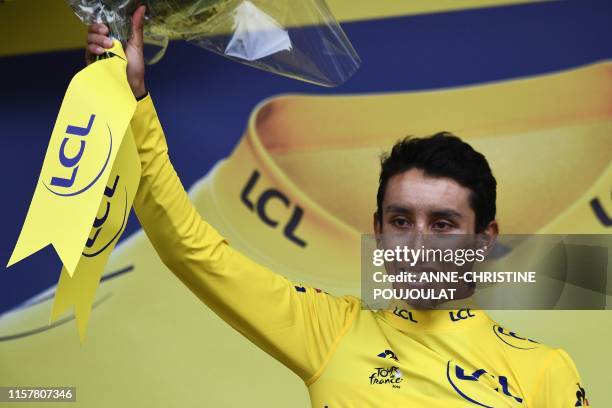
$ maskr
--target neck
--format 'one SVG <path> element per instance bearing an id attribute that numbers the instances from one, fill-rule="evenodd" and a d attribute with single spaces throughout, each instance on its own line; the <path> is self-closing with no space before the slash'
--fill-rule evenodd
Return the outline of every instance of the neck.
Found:
<path id="1" fill-rule="evenodd" d="M 438 292 L 442 290 L 454 289 L 452 299 L 446 299 L 442 298 L 438 299 L 411 299 L 402 301 L 402 307 L 406 307 L 417 310 L 427 310 L 440 309 L 447 310 L 464 308 L 465 304 L 471 304 L 473 301 L 472 297 L 475 291 L 473 287 L 463 283 L 459 283 L 451 287 L 436 287 L 436 285 L 425 288 L 420 288 L 423 290 L 432 289 Z M 405 285 L 394 283 L 392 288 L 397 289 L 401 288 L 408 289 Z"/>

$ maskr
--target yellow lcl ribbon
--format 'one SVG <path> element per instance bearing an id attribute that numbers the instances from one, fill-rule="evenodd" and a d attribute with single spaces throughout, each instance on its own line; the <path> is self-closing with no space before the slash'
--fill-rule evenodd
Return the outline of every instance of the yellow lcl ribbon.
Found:
<path id="1" fill-rule="evenodd" d="M 113 47 L 107 51 L 115 56 L 89 65 L 74 76 L 67 89 L 52 133 L 36 188 L 22 230 L 7 267 L 38 251 L 49 244 L 53 245 L 63 264 L 51 316 L 52 322 L 73 305 L 81 342 L 84 339 L 93 299 L 107 260 L 125 227 L 140 177 L 140 162 L 129 123 L 137 106 L 126 77 L 127 60 L 121 44 L 115 40 Z"/>

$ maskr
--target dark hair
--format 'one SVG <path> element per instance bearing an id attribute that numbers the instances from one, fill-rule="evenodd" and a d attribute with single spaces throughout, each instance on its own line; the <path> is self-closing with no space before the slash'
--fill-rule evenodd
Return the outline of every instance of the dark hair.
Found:
<path id="1" fill-rule="evenodd" d="M 421 138 L 407 137 L 398 141 L 393 147 L 390 153 L 381 155 L 381 170 L 377 198 L 377 213 L 378 221 L 382 224 L 382 206 L 388 180 L 393 176 L 414 168 L 422 170 L 428 176 L 449 178 L 471 190 L 470 199 L 470 204 L 476 215 L 475 232 L 482 232 L 495 217 L 496 211 L 496 182 L 486 158 L 458 137 L 449 132 L 440 132 L 432 136 Z"/>

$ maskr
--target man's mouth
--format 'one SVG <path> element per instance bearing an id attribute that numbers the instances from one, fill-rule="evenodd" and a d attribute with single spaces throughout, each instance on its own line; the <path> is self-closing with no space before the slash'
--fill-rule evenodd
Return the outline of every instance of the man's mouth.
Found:
<path id="1" fill-rule="evenodd" d="M 402 274 L 406 274 L 416 281 L 420 280 L 424 275 L 429 274 L 438 274 L 439 272 L 437 268 L 420 267 L 416 269 L 412 267 L 407 267 L 399 266 L 398 271 Z"/>

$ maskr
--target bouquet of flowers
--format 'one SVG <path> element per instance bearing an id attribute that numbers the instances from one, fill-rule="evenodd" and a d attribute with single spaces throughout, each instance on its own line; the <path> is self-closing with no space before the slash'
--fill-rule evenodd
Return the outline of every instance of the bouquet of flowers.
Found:
<path id="1" fill-rule="evenodd" d="M 131 14 L 141 4 L 148 6 L 145 18 L 145 37 L 150 42 L 166 47 L 169 39 L 182 39 L 239 62 L 282 75 L 326 86 L 336 86 L 349 79 L 359 67 L 360 59 L 346 36 L 323 0 L 67 0 L 78 17 L 85 23 L 100 22 L 108 25 L 114 38 L 124 42 L 130 37 Z M 154 62 L 163 56 L 162 52 L 150 62 Z"/>

